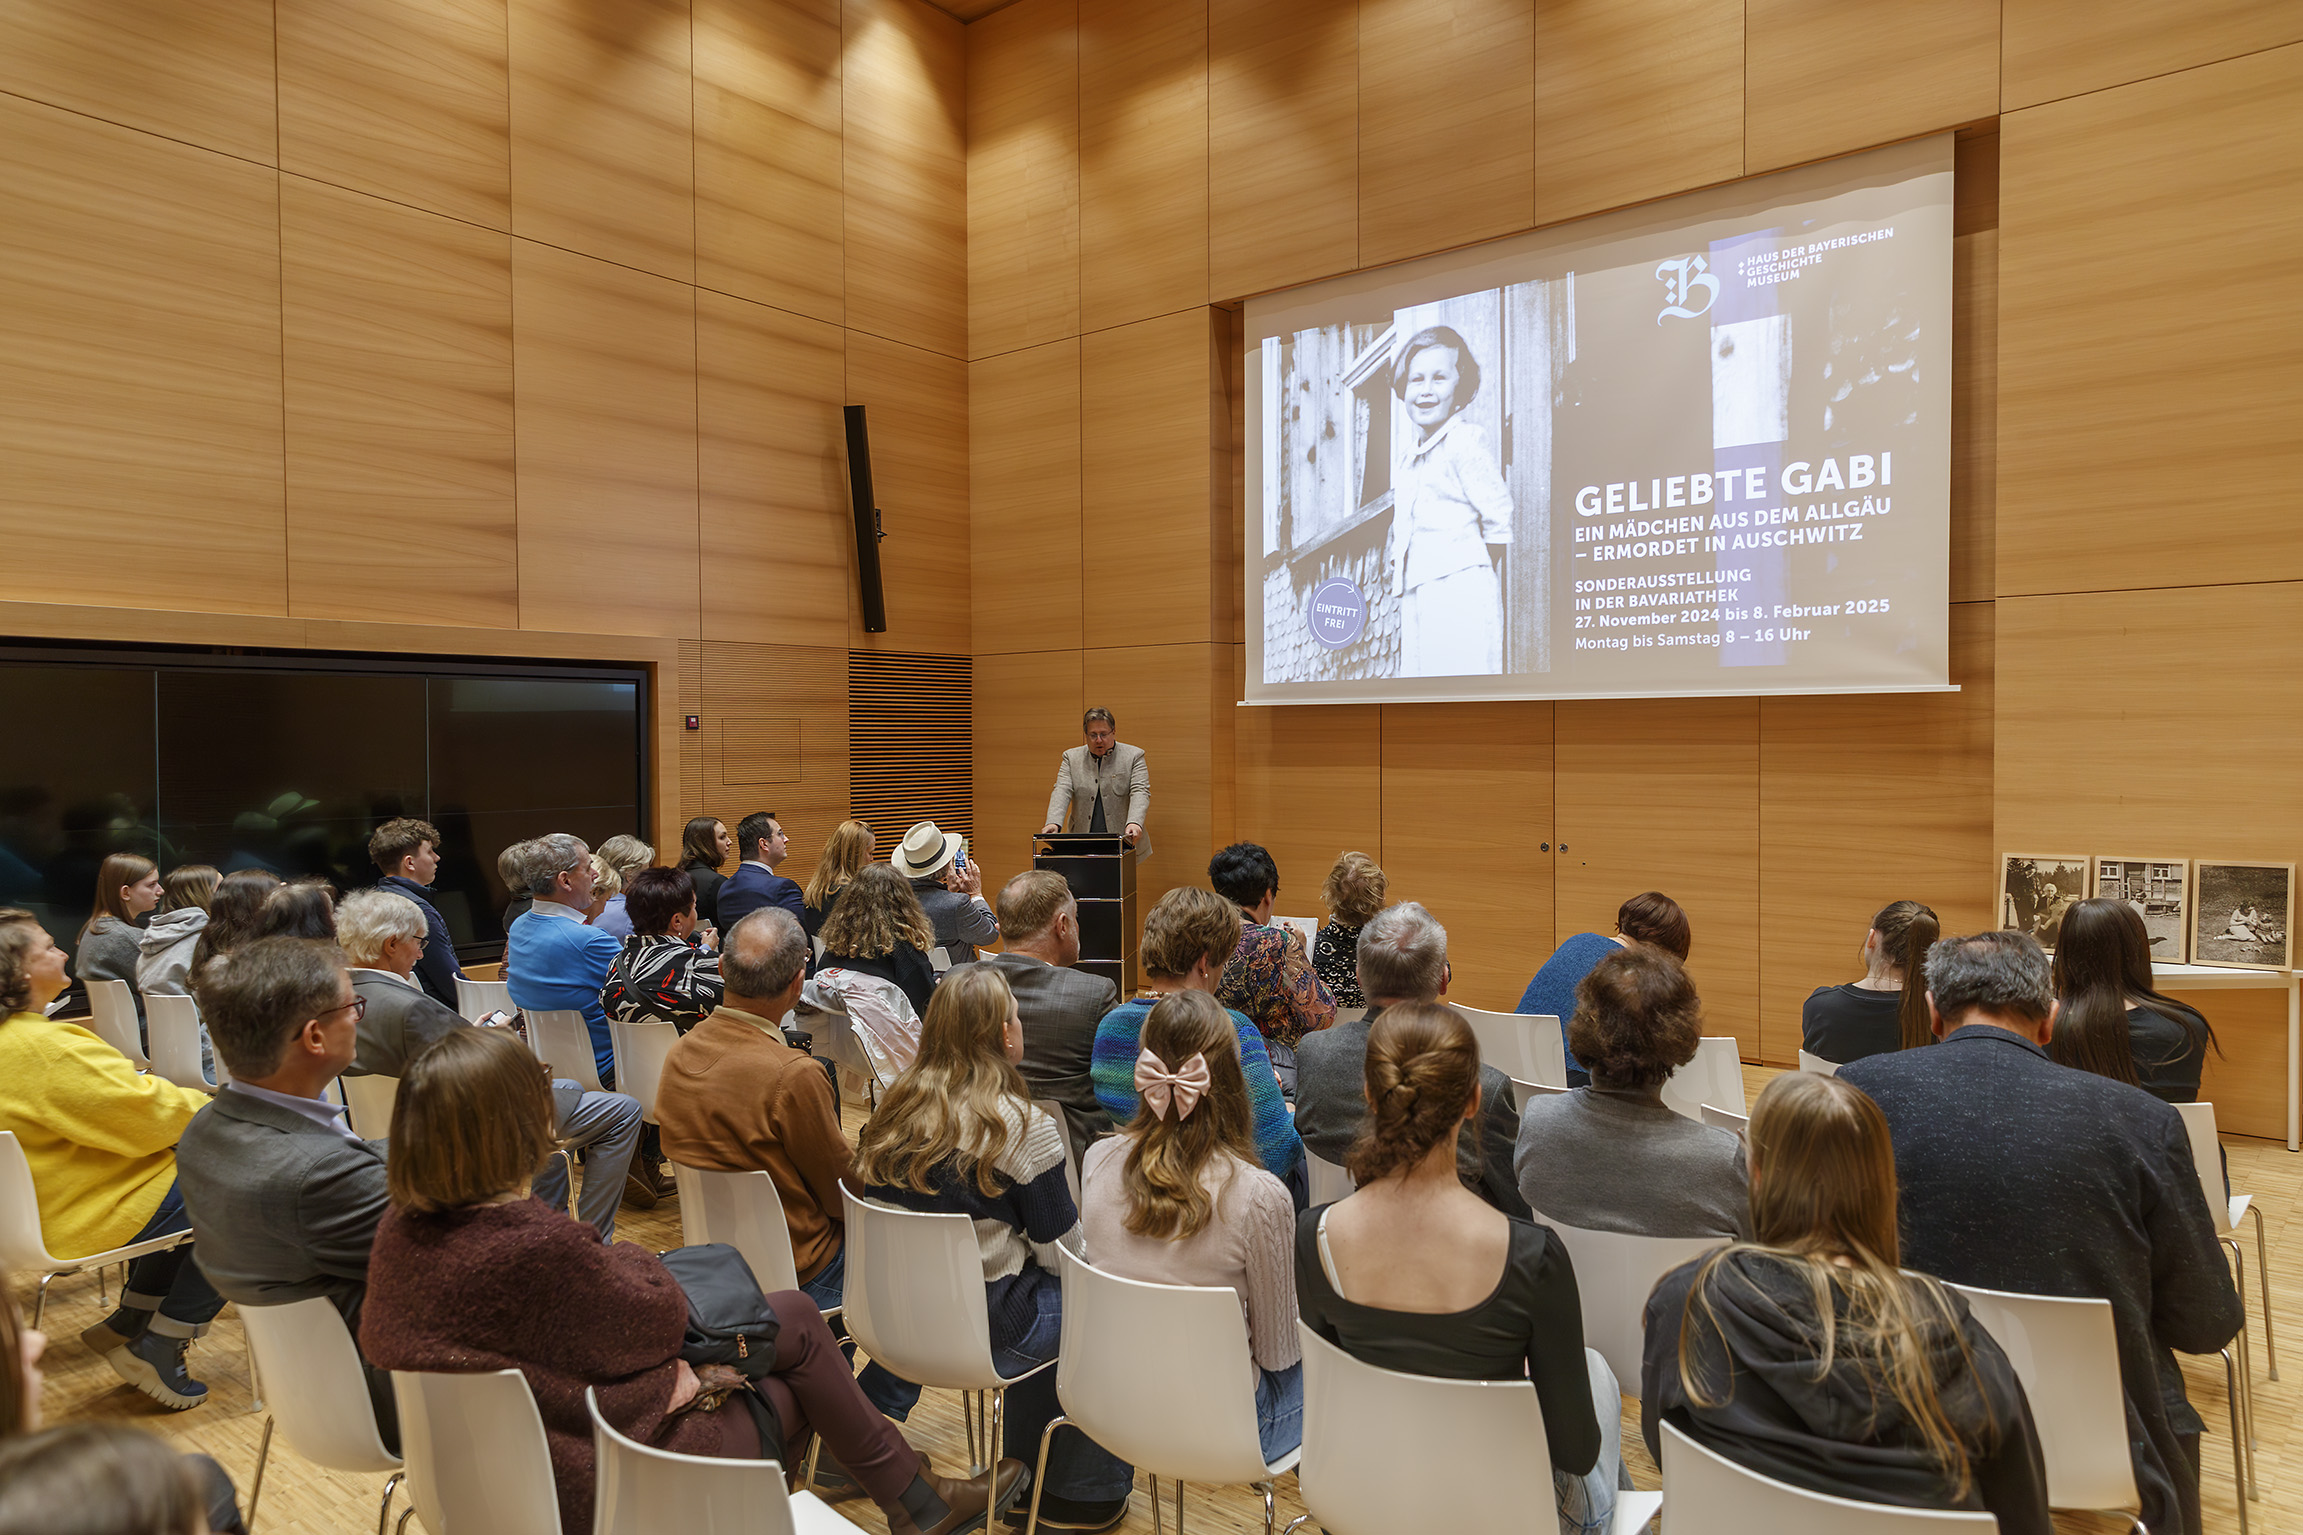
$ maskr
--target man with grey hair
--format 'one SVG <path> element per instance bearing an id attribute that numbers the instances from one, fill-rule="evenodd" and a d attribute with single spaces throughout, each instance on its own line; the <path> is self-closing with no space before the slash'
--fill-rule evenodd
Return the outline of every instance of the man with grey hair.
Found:
<path id="1" fill-rule="evenodd" d="M 2199 1439 L 2204 1424 L 2188 1402 L 2174 1352 L 2211 1354 L 2235 1336 L 2244 1314 L 2220 1252 L 2182 1120 L 2173 1108 L 2139 1088 L 2054 1063 L 2046 1051 L 2057 1017 L 2047 957 L 2027 934 L 2005 931 L 1943 939 L 1927 953 L 1926 978 L 1936 1044 L 1851 1062 L 1837 1074 L 1879 1103 L 1894 1145 L 1905 1266 L 1960 1284 L 2037 1295 L 2105 1298 L 2111 1303 L 2142 1522 L 2154 1530 L 2200 1532 Z"/>
<path id="2" fill-rule="evenodd" d="M 1357 948 L 1356 973 L 1370 1004 L 1364 1017 L 1304 1035 L 1298 1045 L 1295 1126 L 1310 1154 L 1341 1165 L 1366 1121 L 1365 1061 L 1370 1027 L 1385 1007 L 1404 1002 L 1437 1002 L 1450 981 L 1445 930 L 1420 903 L 1402 902 L 1379 911 L 1362 930 Z M 1483 1063 L 1480 1069 L 1481 1109 L 1475 1125 L 1468 1125 L 1458 1134 L 1458 1170 L 1464 1185 L 1501 1212 L 1525 1219 L 1532 1213 L 1513 1180 L 1513 1149 L 1519 1125 L 1509 1081 L 1500 1070 Z"/>
<path id="3" fill-rule="evenodd" d="M 524 1011 L 581 1011 L 591 1038 L 598 1077 L 604 1088 L 614 1086 L 614 1059 L 601 993 L 621 945 L 618 939 L 587 924 L 596 875 L 587 844 L 570 834 L 550 833 L 520 845 L 515 859 L 520 885 L 532 898 L 531 909 L 513 922 L 507 935 L 503 975 L 514 1005 Z"/>

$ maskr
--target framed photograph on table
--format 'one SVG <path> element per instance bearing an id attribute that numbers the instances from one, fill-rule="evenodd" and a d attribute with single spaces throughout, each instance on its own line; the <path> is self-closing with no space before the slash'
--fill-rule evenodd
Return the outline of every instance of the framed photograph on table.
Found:
<path id="1" fill-rule="evenodd" d="M 2093 861 L 2093 894 L 2096 898 L 2118 900 L 2131 907 L 2141 917 L 2149 939 L 2151 960 L 2158 964 L 2184 964 L 2190 935 L 2189 861 L 2181 859 L 2120 858 L 2097 856 Z"/>
<path id="2" fill-rule="evenodd" d="M 2200 860 L 2196 865 L 2190 962 L 2197 965 L 2250 969 L 2283 970 L 2292 969 L 2291 929 L 2295 864 Z"/>
<path id="3" fill-rule="evenodd" d="M 2026 933 L 2052 953 L 2064 913 L 2089 890 L 2089 855 L 2040 855 L 2008 853 L 2002 855 L 1998 899 L 2000 927 Z"/>

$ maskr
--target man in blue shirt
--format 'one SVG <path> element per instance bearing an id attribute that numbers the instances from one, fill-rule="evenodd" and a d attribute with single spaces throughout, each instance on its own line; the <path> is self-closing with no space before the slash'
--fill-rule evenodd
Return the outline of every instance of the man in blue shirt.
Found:
<path id="1" fill-rule="evenodd" d="M 788 838 L 772 812 L 755 812 L 744 817 L 737 827 L 736 844 L 743 862 L 718 891 L 717 924 L 721 932 L 728 933 L 749 913 L 768 905 L 782 906 L 797 919 L 805 920 L 805 908 L 801 885 L 774 872 L 788 853 Z"/>

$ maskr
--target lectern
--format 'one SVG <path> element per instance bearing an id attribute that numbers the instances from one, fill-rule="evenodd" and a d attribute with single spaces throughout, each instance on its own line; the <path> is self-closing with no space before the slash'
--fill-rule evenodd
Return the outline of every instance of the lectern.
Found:
<path id="1" fill-rule="evenodd" d="M 1067 881 L 1077 903 L 1082 955 L 1075 968 L 1106 976 L 1118 986 L 1123 999 L 1133 994 L 1140 984 L 1138 957 L 1140 922 L 1136 892 L 1135 850 L 1116 834 L 1042 834 L 1035 839 L 1033 867 L 1058 873 Z"/>

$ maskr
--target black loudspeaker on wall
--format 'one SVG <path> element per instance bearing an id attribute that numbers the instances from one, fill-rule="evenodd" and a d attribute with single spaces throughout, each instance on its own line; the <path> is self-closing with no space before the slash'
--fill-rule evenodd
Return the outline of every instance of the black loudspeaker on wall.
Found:
<path id="1" fill-rule="evenodd" d="M 869 633 L 886 633 L 887 622 L 878 542 L 885 536 L 874 497 L 864 405 L 845 405 L 844 416 L 849 482 L 852 498 L 856 551 L 864 630 Z"/>

